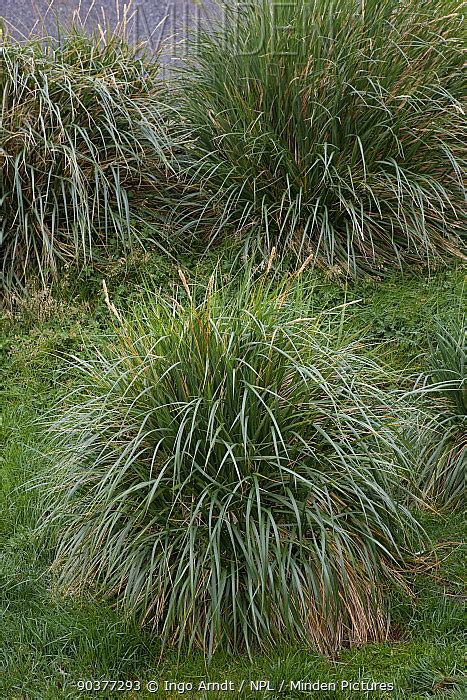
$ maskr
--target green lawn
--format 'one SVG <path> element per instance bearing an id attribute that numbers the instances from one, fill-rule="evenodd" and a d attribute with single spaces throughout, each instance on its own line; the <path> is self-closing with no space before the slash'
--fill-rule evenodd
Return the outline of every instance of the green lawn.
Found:
<path id="1" fill-rule="evenodd" d="M 100 290 L 100 279 L 92 272 L 45 295 L 39 293 L 19 306 L 15 315 L 6 317 L 0 339 L 3 384 L 0 388 L 2 453 L 0 463 L 0 697 L 6 700 L 90 697 L 179 697 L 183 688 L 164 690 L 163 681 L 194 684 L 185 697 L 235 697 L 300 698 L 308 695 L 296 687 L 297 681 L 335 683 L 336 690 L 313 692 L 317 698 L 377 697 L 416 698 L 459 698 L 467 696 L 465 665 L 465 592 L 462 588 L 466 559 L 461 544 L 465 536 L 464 517 L 423 512 L 419 516 L 436 545 L 437 562 L 414 578 L 414 599 L 392 599 L 392 622 L 388 642 L 346 651 L 331 662 L 302 647 L 276 648 L 252 659 L 216 654 L 209 669 L 202 654 L 160 656 L 159 640 L 101 601 L 58 595 L 49 566 L 52 554 L 33 532 L 41 519 L 38 495 L 41 468 L 47 459 L 47 440 L 36 420 L 52 409 L 56 399 L 73 388 L 73 376 L 65 370 L 64 353 L 84 353 L 97 335 L 111 326 Z M 303 273 L 315 276 L 316 309 L 331 308 L 345 301 L 360 301 L 349 307 L 344 323 L 348 331 L 367 337 L 368 346 L 379 343 L 378 353 L 406 377 L 421 372 L 435 313 L 444 318 L 456 313 L 465 302 L 463 269 L 450 268 L 422 277 L 397 275 L 383 280 L 360 282 L 347 288 L 313 271 Z M 143 283 L 168 289 L 178 281 L 176 269 L 157 257 L 140 264 L 112 267 L 105 273 L 111 297 L 117 306 L 130 308 Z M 135 681 L 159 680 L 163 688 L 157 695 L 141 691 L 79 692 L 78 680 Z M 340 688 L 341 681 L 394 683 L 394 692 L 367 692 Z M 222 682 L 231 681 L 236 691 L 197 692 L 200 681 Z M 211 272 L 214 260 L 206 259 L 189 273 L 199 278 Z M 274 690 L 253 692 L 250 681 L 268 680 Z"/>

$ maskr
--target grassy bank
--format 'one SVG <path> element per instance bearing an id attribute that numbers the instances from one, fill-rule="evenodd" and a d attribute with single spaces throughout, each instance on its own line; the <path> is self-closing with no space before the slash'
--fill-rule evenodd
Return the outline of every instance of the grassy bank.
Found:
<path id="1" fill-rule="evenodd" d="M 290 681 L 336 682 L 337 686 L 320 698 L 379 697 L 378 693 L 355 692 L 339 686 L 341 681 L 394 682 L 396 690 L 379 696 L 403 698 L 465 698 L 466 682 L 463 666 L 465 614 L 462 581 L 465 562 L 461 544 L 466 532 L 462 516 L 446 516 L 426 511 L 417 514 L 436 546 L 438 562 L 414 578 L 414 599 L 400 595 L 391 602 L 391 626 L 387 642 L 344 651 L 332 662 L 301 646 L 278 647 L 252 658 L 216 653 L 208 669 L 203 653 L 182 654 L 162 652 L 159 640 L 107 604 L 85 597 L 59 595 L 49 568 L 52 553 L 33 534 L 42 517 L 36 491 L 23 488 L 35 480 L 47 459 L 47 443 L 36 421 L 75 386 L 75 377 L 64 369 L 63 353 L 86 354 L 91 344 L 111 329 L 111 321 L 100 291 L 98 277 L 94 273 L 51 293 L 31 297 L 6 318 L 1 337 L 4 377 L 0 400 L 4 407 L 0 433 L 5 446 L 1 463 L 0 500 L 0 695 L 5 698 L 152 697 L 148 692 L 79 692 L 78 680 L 172 681 L 191 683 L 196 689 L 200 681 L 232 681 L 237 691 L 245 680 L 242 697 L 303 697 L 303 692 L 291 688 Z M 443 319 L 455 315 L 465 299 L 463 269 L 443 269 L 428 278 L 409 276 L 362 282 L 346 288 L 318 273 L 305 271 L 313 280 L 317 310 L 359 300 L 347 309 L 344 323 L 348 331 L 367 339 L 367 348 L 378 342 L 378 355 L 406 377 L 421 372 L 433 327 L 434 312 Z M 180 283 L 176 269 L 154 257 L 136 269 L 109 268 L 106 273 L 111 299 L 120 309 L 130 308 L 145 286 L 160 286 L 167 292 Z M 186 273 L 190 279 L 206 279 L 215 261 L 205 259 L 200 264 L 186 263 Z M 253 693 L 248 682 L 265 678 L 275 690 Z M 187 697 L 226 697 L 226 692 L 204 693 L 187 690 Z M 179 697 L 178 690 L 160 690 L 160 697 Z M 227 261 L 222 275 L 231 275 Z"/>

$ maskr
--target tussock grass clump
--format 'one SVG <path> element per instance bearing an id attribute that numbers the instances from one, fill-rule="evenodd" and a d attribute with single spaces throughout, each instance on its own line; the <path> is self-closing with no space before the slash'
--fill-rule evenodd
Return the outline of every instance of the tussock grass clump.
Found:
<path id="1" fill-rule="evenodd" d="M 126 42 L 124 25 L 113 31 L 87 33 L 78 24 L 58 38 L 32 38 L 22 43 L 12 40 L 7 34 L 0 38 L 0 84 L 2 95 L 0 134 L 0 163 L 2 174 L 0 197 L 3 212 L 0 233 L 3 283 L 21 283 L 31 268 L 39 272 L 43 280 L 56 272 L 59 261 L 90 261 L 109 247 L 128 246 L 141 241 L 141 224 L 134 220 L 151 207 L 151 199 L 164 183 L 169 150 L 164 128 L 157 63 L 140 48 Z"/>
<path id="2" fill-rule="evenodd" d="M 291 246 L 300 252 L 313 252 L 327 265 L 337 265 L 346 272 L 366 271 L 376 273 L 393 264 L 424 263 L 465 249 L 461 237 L 465 196 L 462 171 L 465 154 L 465 133 L 463 51 L 465 44 L 464 11 L 459 0 L 437 0 L 424 4 L 416 0 L 291 0 L 254 0 L 235 9 L 225 8 L 225 21 L 216 32 L 203 33 L 192 58 L 180 78 L 179 100 L 191 131 L 197 138 L 187 170 L 194 191 L 204 188 L 203 216 L 210 212 L 215 234 L 222 234 L 228 222 L 236 225 L 244 235 L 259 236 L 263 245 Z M 193 206 L 193 198 L 187 196 L 185 204 Z"/>
<path id="3" fill-rule="evenodd" d="M 430 354 L 427 380 L 421 391 L 431 406 L 435 405 L 434 415 L 420 436 L 420 470 L 418 486 L 424 499 L 436 507 L 461 510 L 467 505 L 467 333 L 465 317 L 448 323 L 439 322 L 434 343 Z"/>
<path id="4" fill-rule="evenodd" d="M 408 543 L 417 526 L 395 497 L 403 455 L 399 453 L 394 422 L 398 401 L 381 388 L 388 378 L 382 368 L 362 353 L 358 343 L 342 343 L 316 319 L 307 318 L 307 289 L 274 290 L 261 283 L 235 294 L 217 288 L 212 280 L 201 301 L 179 297 L 170 302 L 159 296 L 140 304 L 120 325 L 111 344 L 92 359 L 74 359 L 72 368 L 81 378 L 81 387 L 53 426 L 55 453 L 46 526 L 58 537 L 57 565 L 62 585 L 76 592 L 87 587 L 117 598 L 143 622 L 151 624 L 166 644 L 196 645 L 211 654 L 216 648 L 252 650 L 278 640 L 300 639 L 329 654 L 341 647 L 385 638 L 388 627 L 383 595 L 387 584 L 402 585 L 401 568 L 409 565 Z"/>

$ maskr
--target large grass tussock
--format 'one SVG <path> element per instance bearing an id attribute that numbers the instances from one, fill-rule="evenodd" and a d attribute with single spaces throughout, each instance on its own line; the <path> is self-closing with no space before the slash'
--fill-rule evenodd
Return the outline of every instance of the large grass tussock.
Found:
<path id="1" fill-rule="evenodd" d="M 235 224 L 245 237 L 259 236 L 262 246 L 292 246 L 295 251 L 315 254 L 327 265 L 336 265 L 350 273 L 362 270 L 378 273 L 387 266 L 429 262 L 443 256 L 465 252 L 465 222 L 463 170 L 465 163 L 465 75 L 463 71 L 465 38 L 464 10 L 459 0 L 434 0 L 426 4 L 415 0 L 291 0 L 257 0 L 239 5 L 239 11 L 226 7 L 225 20 L 217 32 L 204 32 L 180 80 L 179 100 L 195 142 L 187 167 L 190 186 L 181 211 L 188 229 L 200 230 L 196 215 L 209 216 L 210 235 L 223 235 L 227 223 Z M 193 215 L 193 194 L 201 188 L 206 198 Z"/>
<path id="2" fill-rule="evenodd" d="M 404 455 L 399 449 L 394 417 L 398 413 L 397 400 L 381 388 L 389 379 L 375 362 L 361 354 L 358 344 L 343 343 L 308 316 L 305 300 L 310 290 L 245 289 L 238 297 L 210 286 L 201 302 L 181 297 L 169 302 L 159 296 L 135 309 L 123 322 L 110 346 L 91 360 L 73 360 L 73 370 L 79 372 L 81 387 L 53 426 L 55 450 L 48 524 L 58 539 L 57 565 L 63 586 L 76 590 L 90 587 L 125 603 L 141 621 L 153 625 L 166 643 L 197 644 L 210 654 L 217 648 L 250 650 L 281 639 L 299 639 L 329 654 L 346 645 L 385 638 L 388 629 L 384 597 L 386 585 L 401 583 L 398 570 L 409 562 L 408 548 L 414 522 L 396 498 Z"/>
<path id="3" fill-rule="evenodd" d="M 133 47 L 126 41 L 123 26 L 111 32 L 87 34 L 78 25 L 57 38 L 34 38 L 18 44 L 6 34 L 0 40 L 0 86 L 2 93 L 0 132 L 0 150 L 2 219 L 0 233 L 2 260 L 1 272 L 4 284 L 21 283 L 33 269 L 46 281 L 56 272 L 60 261 L 82 262 L 98 259 L 109 248 L 114 250 L 143 242 L 141 219 L 145 211 L 149 222 L 153 219 L 152 199 L 164 186 L 169 151 L 163 122 L 158 65 L 138 47 Z"/>
<path id="4" fill-rule="evenodd" d="M 465 316 L 448 322 L 439 321 L 436 334 L 428 360 L 428 370 L 423 387 L 416 392 L 423 395 L 430 410 L 431 417 L 420 434 L 418 443 L 419 465 L 417 486 L 423 497 L 431 506 L 442 509 L 465 511 L 467 503 L 467 331 Z"/>

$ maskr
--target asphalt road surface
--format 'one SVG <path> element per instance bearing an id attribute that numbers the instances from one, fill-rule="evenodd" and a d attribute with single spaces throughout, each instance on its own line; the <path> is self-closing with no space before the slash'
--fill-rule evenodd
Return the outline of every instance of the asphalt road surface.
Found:
<path id="1" fill-rule="evenodd" d="M 189 32 L 195 32 L 198 26 L 207 26 L 212 21 L 214 0 L 133 0 L 129 14 L 131 18 L 128 24 L 128 34 L 133 41 L 147 41 L 153 50 L 161 49 L 166 57 L 182 57 L 185 50 L 184 39 Z M 78 9 L 81 18 L 86 21 L 86 26 L 90 27 L 100 22 L 114 26 L 122 16 L 123 0 L 46 0 L 0 0 L 0 14 L 6 25 L 16 36 L 27 35 L 32 31 L 38 31 L 43 27 L 47 32 L 55 34 L 57 22 L 65 25 L 71 21 L 74 12 Z"/>

